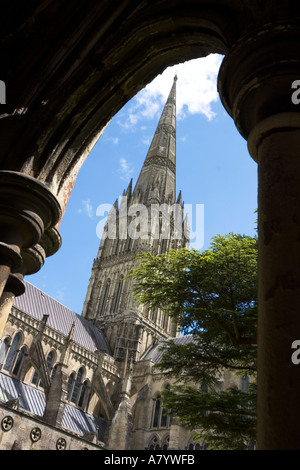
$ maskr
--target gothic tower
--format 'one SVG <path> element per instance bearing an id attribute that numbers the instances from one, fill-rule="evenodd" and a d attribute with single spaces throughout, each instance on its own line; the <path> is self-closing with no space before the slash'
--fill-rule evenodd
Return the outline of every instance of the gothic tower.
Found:
<path id="1" fill-rule="evenodd" d="M 188 245 L 188 227 L 183 215 L 183 205 L 180 192 L 176 201 L 176 86 L 177 76 L 174 81 L 138 179 L 132 191 L 132 179 L 127 189 L 119 200 L 117 199 L 108 216 L 97 256 L 94 262 L 82 314 L 86 318 L 95 323 L 104 333 L 116 360 L 126 361 L 125 358 L 136 361 L 156 340 L 178 336 L 178 327 L 161 310 L 150 311 L 144 306 L 137 306 L 132 296 L 132 278 L 126 279 L 127 274 L 136 262 L 136 254 L 150 251 L 155 256 L 165 252 L 172 248 L 177 249 Z"/>

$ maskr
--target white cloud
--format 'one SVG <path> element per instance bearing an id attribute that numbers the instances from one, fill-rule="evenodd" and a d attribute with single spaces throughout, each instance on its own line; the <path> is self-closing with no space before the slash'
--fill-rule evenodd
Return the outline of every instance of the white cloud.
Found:
<path id="1" fill-rule="evenodd" d="M 121 176 L 120 175 L 121 180 L 128 182 L 130 181 L 132 173 L 134 172 L 134 170 L 130 165 L 125 158 L 120 158 L 120 167 L 118 171 L 118 172 Z"/>
<path id="2" fill-rule="evenodd" d="M 196 59 L 167 68 L 162 74 L 158 76 L 134 97 L 128 110 L 126 120 L 119 120 L 119 124 L 125 129 L 129 129 L 135 126 L 138 122 L 158 117 L 170 91 L 176 73 L 178 77 L 176 102 L 178 119 L 182 119 L 189 114 L 204 114 L 209 121 L 214 118 L 215 114 L 212 109 L 212 104 L 217 101 L 218 97 L 217 86 L 217 77 L 222 58 L 222 56 L 216 54 L 212 54 L 205 58 Z"/>
<path id="3" fill-rule="evenodd" d="M 82 205 L 82 207 L 78 209 L 78 213 L 82 213 L 86 215 L 90 218 L 92 219 L 93 217 L 93 210 L 92 205 L 90 201 L 90 199 L 86 199 L 81 201 Z"/>
<path id="4" fill-rule="evenodd" d="M 63 302 L 65 299 L 66 288 L 64 287 L 62 287 L 56 291 L 56 295 L 55 296 L 56 298 L 59 302 Z"/>

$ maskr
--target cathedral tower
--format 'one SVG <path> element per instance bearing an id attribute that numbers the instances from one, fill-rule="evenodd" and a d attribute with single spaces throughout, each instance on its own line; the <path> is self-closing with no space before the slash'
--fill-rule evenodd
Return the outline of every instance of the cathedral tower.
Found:
<path id="1" fill-rule="evenodd" d="M 183 205 L 180 192 L 176 199 L 176 75 L 135 187 L 132 189 L 132 180 L 120 199 L 116 201 L 108 216 L 97 256 L 94 262 L 82 314 L 86 318 L 95 323 L 104 333 L 116 360 L 130 359 L 136 361 L 157 340 L 177 336 L 178 332 L 177 326 L 160 310 L 150 311 L 144 306 L 137 306 L 131 294 L 133 279 L 126 279 L 127 274 L 136 262 L 136 254 L 150 251 L 155 256 L 168 251 L 172 248 L 178 249 L 188 244 L 187 224 L 183 217 Z"/>

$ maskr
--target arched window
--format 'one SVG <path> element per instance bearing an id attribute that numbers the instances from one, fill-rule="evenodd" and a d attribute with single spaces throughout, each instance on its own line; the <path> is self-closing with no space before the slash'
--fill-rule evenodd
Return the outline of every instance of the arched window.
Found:
<path id="1" fill-rule="evenodd" d="M 194 443 L 192 440 L 188 446 L 188 450 L 204 450 L 208 447 L 204 442 L 202 445 L 199 443 Z"/>
<path id="2" fill-rule="evenodd" d="M 167 413 L 167 410 L 162 407 L 161 401 L 161 397 L 159 394 L 154 400 L 152 419 L 152 427 L 154 428 L 167 427 L 170 425 L 170 418 Z M 169 386 L 168 385 L 164 388 L 168 388 Z"/>
<path id="3" fill-rule="evenodd" d="M 17 376 L 21 368 L 21 365 L 26 352 L 26 346 L 23 346 L 20 350 L 18 354 L 17 355 L 16 361 L 15 361 L 13 370 L 12 371 L 12 375 L 16 375 Z"/>
<path id="4" fill-rule="evenodd" d="M 19 351 L 18 352 L 19 345 L 21 341 L 21 334 L 17 333 L 14 337 L 10 347 L 4 364 L 3 369 L 9 372 L 11 371 L 12 367 L 13 367 Z"/>
<path id="5" fill-rule="evenodd" d="M 76 404 L 78 400 L 82 382 L 83 374 L 83 368 L 81 367 L 78 371 L 75 382 L 73 388 L 71 399 L 71 402 Z"/>
<path id="6" fill-rule="evenodd" d="M 68 379 L 67 390 L 67 399 L 70 400 L 71 394 L 72 392 L 75 379 L 75 373 L 71 373 Z"/>
<path id="7" fill-rule="evenodd" d="M 169 446 L 169 435 L 165 437 L 162 442 L 162 450 L 167 450 Z"/>
<path id="8" fill-rule="evenodd" d="M 78 407 L 83 407 L 84 403 L 84 401 L 88 388 L 88 380 L 85 380 L 82 385 L 81 387 L 79 400 L 78 401 Z"/>
<path id="9" fill-rule="evenodd" d="M 150 441 L 148 446 L 148 450 L 159 450 L 161 449 L 159 440 L 157 436 L 153 436 Z"/>
<path id="10" fill-rule="evenodd" d="M 37 385 L 39 381 L 39 376 L 36 370 L 34 370 L 33 377 L 32 376 L 32 381 L 31 381 L 33 385 Z"/>
<path id="11" fill-rule="evenodd" d="M 158 396 L 157 396 L 154 402 L 154 406 L 153 421 L 152 427 L 159 427 L 159 421 L 161 405 L 160 395 Z"/>
<path id="12" fill-rule="evenodd" d="M 47 357 L 46 362 L 49 372 L 51 371 L 52 365 L 54 358 L 54 352 L 52 351 L 50 351 Z"/>
<path id="13" fill-rule="evenodd" d="M 52 366 L 54 359 L 55 354 L 54 351 L 50 351 L 47 356 L 46 360 L 46 364 L 49 371 L 50 379 L 51 380 L 53 379 L 55 372 L 54 368 L 52 371 Z M 40 380 L 38 372 L 35 370 L 33 375 L 31 383 L 37 386 L 38 387 L 43 387 L 42 381 Z"/>

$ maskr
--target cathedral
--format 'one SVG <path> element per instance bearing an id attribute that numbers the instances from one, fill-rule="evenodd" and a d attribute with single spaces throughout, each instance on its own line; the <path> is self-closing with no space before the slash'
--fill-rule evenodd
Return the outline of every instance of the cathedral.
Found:
<path id="1" fill-rule="evenodd" d="M 154 367 L 161 357 L 160 343 L 168 338 L 185 341 L 176 325 L 161 311 L 149 312 L 145 306 L 136 305 L 132 295 L 132 279 L 126 276 L 136 262 L 137 254 L 149 251 L 156 255 L 188 245 L 188 226 L 183 217 L 183 204 L 180 193 L 176 196 L 176 76 L 138 179 L 134 189 L 131 181 L 120 200 L 115 203 L 108 217 L 97 255 L 94 261 L 82 313 L 78 315 L 27 281 L 24 294 L 15 298 L 1 339 L 0 360 L 0 396 L 1 426 L 0 449 L 41 450 L 124 449 L 189 449 L 201 444 L 194 442 L 189 432 L 164 413 L 161 406 L 160 393 L 169 384 Z"/>
<path id="2" fill-rule="evenodd" d="M 205 448 L 205 442 L 194 442 L 190 431 L 165 413 L 161 404 L 160 393 L 170 383 L 155 367 L 162 355 L 160 344 L 170 337 L 181 343 L 191 340 L 189 336 L 183 338 L 178 327 L 162 310 L 150 311 L 145 306 L 137 305 L 132 294 L 133 278 L 127 276 L 134 265 L 138 254 L 148 252 L 158 255 L 169 250 L 189 246 L 188 221 L 184 218 L 181 192 L 176 196 L 176 76 L 134 189 L 131 181 L 120 199 L 115 202 L 108 216 L 97 255 L 94 261 L 82 313 L 78 315 L 28 282 L 24 293 L 13 300 L 8 318 L 1 341 L 0 356 L 0 400 L 1 422 L 0 449 L 36 450 L 159 450 L 191 450 Z M 226 376 L 219 379 L 226 385 Z"/>

